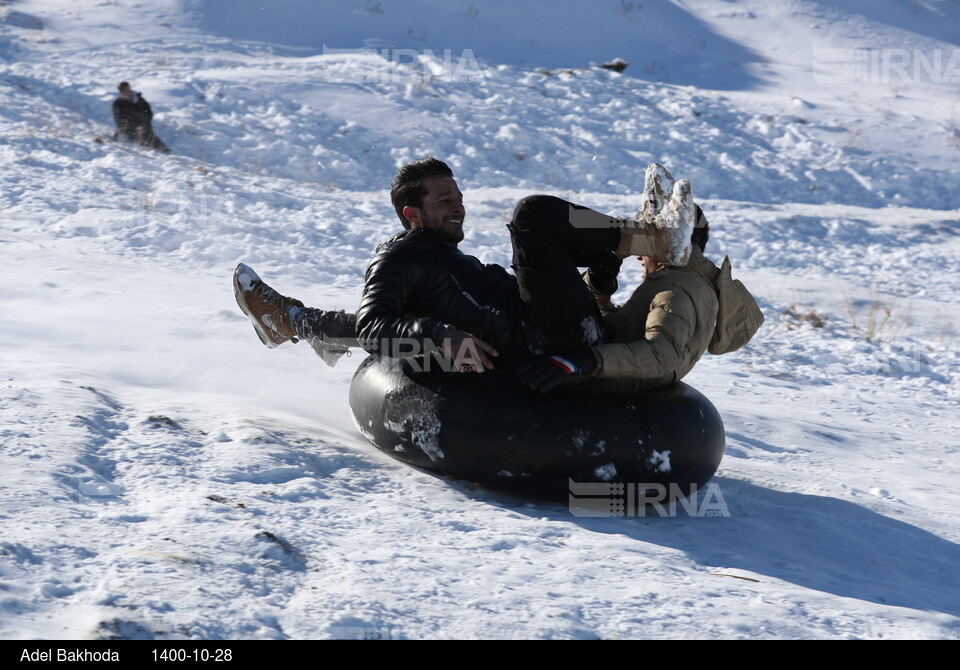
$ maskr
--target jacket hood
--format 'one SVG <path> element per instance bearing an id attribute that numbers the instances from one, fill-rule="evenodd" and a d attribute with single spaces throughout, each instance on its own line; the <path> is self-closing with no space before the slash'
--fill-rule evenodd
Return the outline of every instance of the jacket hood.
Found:
<path id="1" fill-rule="evenodd" d="M 755 299 L 740 281 L 732 278 L 730 258 L 726 255 L 719 269 L 710 262 L 716 271 L 713 281 L 718 297 L 718 310 L 716 327 L 708 349 L 711 354 L 718 355 L 728 353 L 741 348 L 749 342 L 764 322 L 764 317 Z"/>
<path id="2" fill-rule="evenodd" d="M 714 287 L 718 297 L 718 310 L 716 326 L 708 348 L 710 354 L 719 355 L 732 352 L 742 347 L 750 341 L 765 320 L 754 298 L 740 281 L 732 278 L 731 263 L 727 255 L 719 268 L 711 261 L 705 257 L 699 247 L 694 245 L 690 258 L 685 268 L 702 276 Z"/>

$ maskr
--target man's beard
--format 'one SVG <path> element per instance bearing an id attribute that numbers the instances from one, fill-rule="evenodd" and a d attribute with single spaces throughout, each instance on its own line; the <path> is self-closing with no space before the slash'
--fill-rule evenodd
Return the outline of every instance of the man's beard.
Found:
<path id="1" fill-rule="evenodd" d="M 445 242 L 453 244 L 457 244 L 464 239 L 463 226 L 445 223 L 442 219 L 434 219 L 424 219 L 423 223 L 423 227 L 432 230 Z"/>

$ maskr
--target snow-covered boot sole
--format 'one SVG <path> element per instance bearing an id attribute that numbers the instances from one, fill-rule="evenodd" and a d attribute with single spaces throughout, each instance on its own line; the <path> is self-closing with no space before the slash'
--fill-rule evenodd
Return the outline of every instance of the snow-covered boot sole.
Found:
<path id="1" fill-rule="evenodd" d="M 670 265 L 679 266 L 687 265 L 692 248 L 691 236 L 696 222 L 695 205 L 689 180 L 683 179 L 674 184 L 670 199 L 655 219 L 657 227 L 667 232 L 667 251 L 661 259 Z"/>
<path id="2" fill-rule="evenodd" d="M 668 170 L 662 165 L 658 163 L 653 163 L 646 168 L 643 192 L 643 202 L 641 210 L 637 215 L 637 219 L 652 223 L 669 199 L 674 187 L 674 179 Z"/>

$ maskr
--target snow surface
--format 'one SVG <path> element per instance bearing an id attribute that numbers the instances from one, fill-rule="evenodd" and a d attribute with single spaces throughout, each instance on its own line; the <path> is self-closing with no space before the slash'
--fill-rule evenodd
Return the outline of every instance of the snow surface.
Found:
<path id="1" fill-rule="evenodd" d="M 953 638 L 960 636 L 960 444 L 958 314 L 960 247 L 960 9 L 950 0 L 650 0 L 645 2 L 366 0 L 257 3 L 240 0 L 23 0 L 0 4 L 0 463 L 0 635 L 5 638 L 331 638 L 361 635 L 412 638 Z M 687 379 L 717 405 L 727 428 L 727 453 L 713 482 L 730 514 L 585 518 L 562 505 L 522 500 L 405 467 L 369 446 L 350 416 L 346 394 L 358 354 L 327 369 L 304 344 L 265 349 L 233 301 L 230 274 L 246 261 L 277 289 L 317 307 L 354 309 L 373 245 L 399 228 L 386 191 L 397 165 L 428 153 L 449 161 L 467 198 L 465 250 L 488 262 L 510 262 L 505 224 L 516 200 L 532 192 L 551 192 L 623 216 L 639 210 L 644 166 L 656 160 L 691 183 L 713 226 L 708 256 L 731 255 L 735 272 L 757 296 L 768 321 L 754 342 L 737 354 L 705 358 Z M 174 151 L 168 157 L 113 143 L 109 105 L 120 80 L 128 80 L 154 106 L 156 132 Z M 642 276 L 631 261 L 622 274 L 620 301 Z M 618 57 L 631 64 L 622 74 L 598 66 Z"/>

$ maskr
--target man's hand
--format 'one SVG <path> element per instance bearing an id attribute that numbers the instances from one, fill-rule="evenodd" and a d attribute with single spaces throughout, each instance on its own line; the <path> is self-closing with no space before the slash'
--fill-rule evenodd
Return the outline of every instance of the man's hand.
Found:
<path id="1" fill-rule="evenodd" d="M 500 355 L 493 347 L 477 337 L 451 326 L 447 326 L 442 344 L 442 350 L 452 359 L 457 370 L 464 372 L 472 372 L 482 373 L 486 370 L 494 367 L 491 358 Z"/>
<path id="2" fill-rule="evenodd" d="M 588 347 L 568 354 L 539 357 L 517 367 L 518 375 L 522 383 L 532 389 L 545 393 L 550 391 L 562 384 L 583 379 L 589 376 L 598 367 L 598 360 L 592 349 Z"/>
<path id="3" fill-rule="evenodd" d="M 613 304 L 610 295 L 595 295 L 595 301 L 602 314 L 605 314 L 617 311 L 617 306 Z"/>

